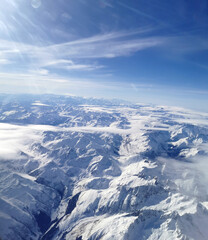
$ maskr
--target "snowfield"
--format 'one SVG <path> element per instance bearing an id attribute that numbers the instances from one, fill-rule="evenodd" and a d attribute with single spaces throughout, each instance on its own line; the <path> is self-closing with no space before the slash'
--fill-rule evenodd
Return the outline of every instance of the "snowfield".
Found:
<path id="1" fill-rule="evenodd" d="M 0 99 L 0 239 L 5 240 L 100 240 L 173 240 L 177 239 L 186 240 L 206 240 L 208 235 L 208 173 L 208 114 L 172 107 L 131 104 L 124 102 L 50 95 L 41 96 L 29 95 L 16 96 L 2 95 Z"/>

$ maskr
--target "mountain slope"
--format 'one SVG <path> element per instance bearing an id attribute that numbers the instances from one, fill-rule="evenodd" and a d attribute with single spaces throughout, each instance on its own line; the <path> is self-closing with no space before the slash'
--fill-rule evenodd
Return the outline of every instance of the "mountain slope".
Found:
<path id="1" fill-rule="evenodd" d="M 0 238 L 5 239 L 92 239 L 206 239 L 208 234 L 207 226 L 208 216 L 207 168 L 208 142 L 208 115 L 177 108 L 157 107 L 142 105 L 133 105 L 96 99 L 86 99 L 45 95 L 47 96 L 16 96 L 10 99 L 5 95 L 2 101 L 0 112 L 0 170 Z"/>

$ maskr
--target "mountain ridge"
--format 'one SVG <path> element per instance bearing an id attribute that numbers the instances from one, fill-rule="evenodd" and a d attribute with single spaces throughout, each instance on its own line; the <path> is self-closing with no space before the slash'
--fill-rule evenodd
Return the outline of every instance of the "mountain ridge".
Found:
<path id="1" fill-rule="evenodd" d="M 102 100 L 98 105 L 98 100 L 89 100 L 78 98 L 44 96 L 44 100 L 37 95 L 31 98 L 2 101 L 0 112 L 0 162 L 1 166 L 0 181 L 0 238 L 5 239 L 40 239 L 68 239 L 72 240 L 85 239 L 205 239 L 208 234 L 206 224 L 208 218 L 208 193 L 206 189 L 207 180 L 206 176 L 208 147 L 208 115 L 178 108 L 162 107 L 156 107 L 145 105 L 128 105 L 107 101 L 106 105 Z"/>

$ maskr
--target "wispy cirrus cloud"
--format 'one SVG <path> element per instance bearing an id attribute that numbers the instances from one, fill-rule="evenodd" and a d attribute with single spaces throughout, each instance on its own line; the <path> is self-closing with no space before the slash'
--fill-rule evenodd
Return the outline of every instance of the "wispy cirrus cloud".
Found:
<path id="1" fill-rule="evenodd" d="M 200 95 L 198 94 L 203 95 L 207 96 L 208 94 L 208 90 L 186 90 L 186 93 Z"/>
<path id="2" fill-rule="evenodd" d="M 96 70 L 103 67 L 102 65 L 92 62 L 92 59 L 111 58 L 126 56 L 145 49 L 148 48 L 157 46 L 162 44 L 165 40 L 164 38 L 156 37 L 145 37 L 138 35 L 148 31 L 146 28 L 132 31 L 126 31 L 114 32 L 96 35 L 88 38 L 84 38 L 59 44 L 53 44 L 41 46 L 21 43 L 13 41 L 3 40 L 0 41 L 1 57 L 7 61 L 16 60 L 17 66 L 19 61 L 28 68 L 34 68 L 50 67 L 59 68 L 67 70 Z M 131 36 L 135 36 L 132 39 Z"/>
<path id="3" fill-rule="evenodd" d="M 44 67 L 58 68 L 68 70 L 79 70 L 90 71 L 94 70 L 105 67 L 101 65 L 91 64 L 78 64 L 71 60 L 62 59 L 58 59 L 47 63 L 46 63 Z"/>
<path id="4" fill-rule="evenodd" d="M 129 5 L 119 2 L 118 3 L 119 5 L 137 14 L 142 16 L 143 17 L 153 20 L 157 22 L 159 22 L 158 19 L 149 14 L 145 13 L 145 12 L 138 9 L 136 9 L 132 7 L 129 6 Z"/>
<path id="5" fill-rule="evenodd" d="M 14 91 L 21 92 L 21 88 L 26 88 L 33 92 L 35 91 L 42 92 L 43 88 L 45 92 L 64 92 L 68 89 L 79 89 L 81 85 L 83 89 L 103 89 L 110 88 L 117 91 L 120 87 L 120 84 L 106 84 L 106 80 L 112 79 L 112 75 L 108 76 L 102 74 L 102 83 L 93 81 L 98 79 L 97 75 L 94 80 L 87 77 L 84 78 L 74 77 L 64 77 L 59 73 L 55 74 L 56 70 L 79 71 L 96 71 L 103 68 L 105 72 L 105 66 L 99 63 L 99 60 L 105 58 L 114 58 L 122 56 L 127 56 L 136 52 L 147 48 L 161 45 L 166 40 L 158 37 L 144 37 L 142 34 L 150 31 L 150 29 L 144 28 L 128 31 L 123 31 L 113 32 L 95 35 L 87 38 L 83 38 L 73 41 L 66 42 L 59 44 L 55 44 L 33 45 L 20 42 L 5 40 L 0 40 L 0 56 L 4 61 L 5 64 L 0 65 L 1 70 L 0 79 L 2 90 L 11 92 Z M 8 64 L 12 62 L 13 66 L 12 73 Z M 8 66 L 8 71 L 4 66 Z M 13 86 L 12 90 L 9 86 Z"/>
<path id="6" fill-rule="evenodd" d="M 90 38 L 89 41 L 81 42 L 76 42 L 71 43 L 71 42 L 58 45 L 50 46 L 49 45 L 48 50 L 57 51 L 57 57 L 62 52 L 61 56 L 70 56 L 73 58 L 81 59 L 102 58 L 113 58 L 123 56 L 127 56 L 136 52 L 143 50 L 147 48 L 154 47 L 160 45 L 165 39 L 154 37 L 147 38 L 128 40 L 121 40 L 115 39 L 111 40 L 106 39 L 103 35 L 104 38 L 92 41 Z"/>

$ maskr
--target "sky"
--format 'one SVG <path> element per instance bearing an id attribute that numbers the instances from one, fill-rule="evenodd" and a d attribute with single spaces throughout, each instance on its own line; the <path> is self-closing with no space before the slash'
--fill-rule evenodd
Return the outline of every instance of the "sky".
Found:
<path id="1" fill-rule="evenodd" d="M 0 19 L 0 93 L 28 93 L 41 94 L 48 93 L 107 98 L 119 98 L 136 102 L 181 106 L 201 110 L 208 111 L 208 1 L 202 0 L 89 0 L 1 0 Z"/>

